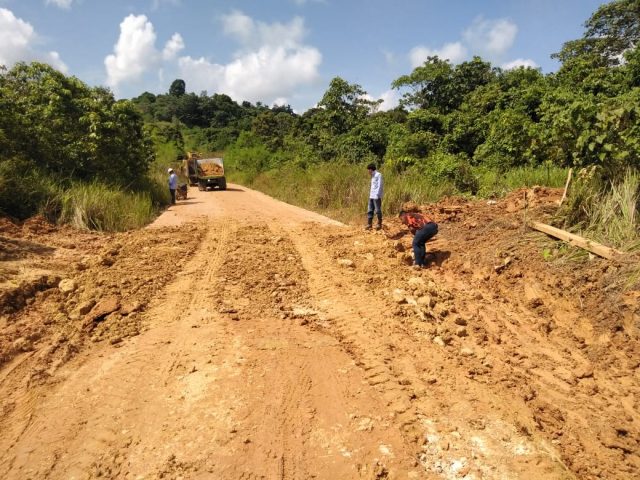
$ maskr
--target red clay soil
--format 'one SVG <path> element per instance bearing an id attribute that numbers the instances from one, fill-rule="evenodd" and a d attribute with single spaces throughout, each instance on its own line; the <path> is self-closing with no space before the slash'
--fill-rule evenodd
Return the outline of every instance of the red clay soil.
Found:
<path id="1" fill-rule="evenodd" d="M 611 261 L 591 256 L 525 227 L 527 219 L 551 222 L 561 191 L 544 189 L 522 190 L 496 202 L 451 198 L 421 208 L 439 223 L 439 233 L 428 245 L 430 268 L 415 271 L 411 266 L 411 238 L 396 219 L 386 219 L 383 232 L 365 232 L 231 184 L 227 192 L 189 192 L 189 198 L 164 213 L 152 228 L 117 235 L 80 232 L 34 219 L 22 225 L 0 220 L 0 448 L 0 478 L 184 478 L 553 479 L 631 479 L 640 477 L 640 315 L 636 257 L 628 256 Z"/>

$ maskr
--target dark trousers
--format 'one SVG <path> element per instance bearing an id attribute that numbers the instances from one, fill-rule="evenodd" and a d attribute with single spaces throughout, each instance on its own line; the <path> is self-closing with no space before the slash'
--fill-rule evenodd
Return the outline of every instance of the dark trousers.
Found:
<path id="1" fill-rule="evenodd" d="M 371 224 L 374 216 L 374 210 L 377 216 L 378 223 L 382 224 L 382 216 L 381 205 L 382 199 L 378 198 L 379 199 L 369 199 L 368 205 L 368 209 L 367 213 L 368 223 Z"/>
<path id="2" fill-rule="evenodd" d="M 176 204 L 176 190 L 174 189 L 170 189 L 171 200 L 171 204 Z"/>
<path id="3" fill-rule="evenodd" d="M 428 240 L 438 233 L 438 227 L 436 223 L 431 222 L 426 225 L 415 233 L 412 245 L 414 253 L 415 264 L 421 266 L 425 266 L 426 249 L 425 245 Z"/>

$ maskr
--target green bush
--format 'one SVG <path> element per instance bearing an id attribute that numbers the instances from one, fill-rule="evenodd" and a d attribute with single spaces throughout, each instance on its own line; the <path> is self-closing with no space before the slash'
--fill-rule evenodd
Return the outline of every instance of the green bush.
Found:
<path id="1" fill-rule="evenodd" d="M 18 158 L 13 158 L 8 160 L 0 160 L 0 213 L 12 217 L 22 220 L 34 215 L 47 206 L 47 215 L 55 217 L 58 210 L 56 200 L 59 193 L 59 186 L 32 162 Z"/>

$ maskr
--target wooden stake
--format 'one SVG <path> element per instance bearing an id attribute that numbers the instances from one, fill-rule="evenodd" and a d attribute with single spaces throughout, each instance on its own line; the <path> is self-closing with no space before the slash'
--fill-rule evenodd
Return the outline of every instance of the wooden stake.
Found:
<path id="1" fill-rule="evenodd" d="M 572 176 L 573 168 L 569 168 L 568 174 L 563 194 L 562 198 L 561 198 L 559 206 L 563 206 L 562 205 L 566 198 L 568 190 L 569 185 L 572 178 Z"/>
<path id="2" fill-rule="evenodd" d="M 601 244 L 568 232 L 540 222 L 533 222 L 529 225 L 534 229 L 564 241 L 570 244 L 581 248 L 607 259 L 613 259 L 615 256 L 624 254 L 621 251 L 605 246 Z"/>

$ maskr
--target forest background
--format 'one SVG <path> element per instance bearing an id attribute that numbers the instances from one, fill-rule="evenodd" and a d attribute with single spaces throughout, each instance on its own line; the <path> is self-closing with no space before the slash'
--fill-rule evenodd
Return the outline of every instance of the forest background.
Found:
<path id="1" fill-rule="evenodd" d="M 228 179 L 263 191 L 281 199 L 349 221 L 362 216 L 368 189 L 365 165 L 372 162 L 380 166 L 386 181 L 384 209 L 393 215 L 407 199 L 422 204 L 451 194 L 493 199 L 517 188 L 536 185 L 562 187 L 570 167 L 577 171 L 568 201 L 558 213 L 554 223 L 625 250 L 639 249 L 640 148 L 640 0 L 616 0 L 600 7 L 586 22 L 583 37 L 566 43 L 555 56 L 561 65 L 557 72 L 546 74 L 527 66 L 505 71 L 478 57 L 456 65 L 433 56 L 411 72 L 396 79 L 391 86 L 403 94 L 398 108 L 379 112 L 379 102 L 372 101 L 362 87 L 336 76 L 316 106 L 299 115 L 289 107 L 236 102 L 227 95 L 188 92 L 184 80 L 175 79 L 166 94 L 156 95 L 146 92 L 133 99 L 117 101 L 107 88 L 91 87 L 42 63 L 18 64 L 0 74 L 0 213 L 21 220 L 40 213 L 54 221 L 97 230 L 125 230 L 146 225 L 168 202 L 166 167 L 175 166 L 187 150 L 224 156 Z"/>

